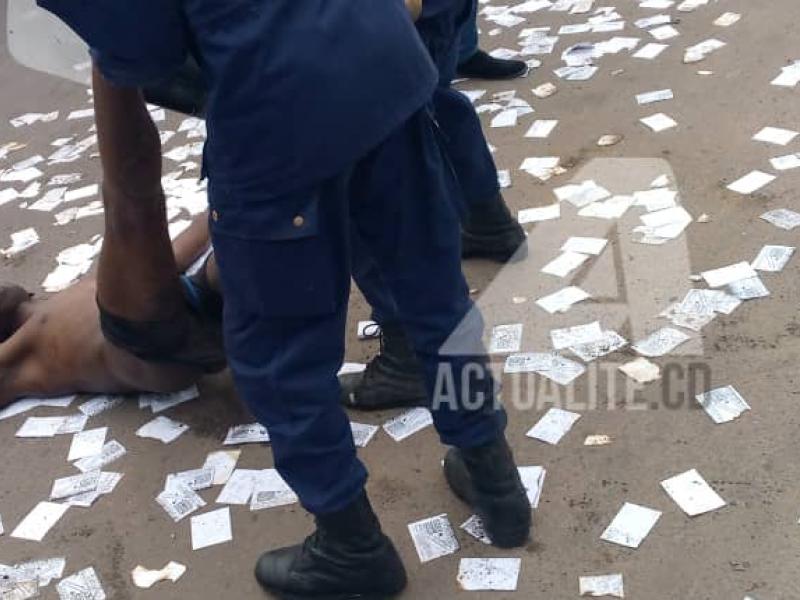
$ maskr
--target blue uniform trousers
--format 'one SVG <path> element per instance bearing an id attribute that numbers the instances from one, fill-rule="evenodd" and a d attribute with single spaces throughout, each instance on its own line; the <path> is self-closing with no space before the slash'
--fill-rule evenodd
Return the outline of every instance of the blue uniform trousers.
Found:
<path id="1" fill-rule="evenodd" d="M 458 179 L 459 193 L 453 195 L 452 200 L 461 211 L 485 203 L 497 201 L 499 189 L 495 164 L 487 145 L 478 115 L 469 99 L 451 87 L 459 60 L 459 46 L 460 32 L 473 20 L 476 1 L 470 0 L 429 0 L 424 5 L 423 15 L 415 25 L 439 72 L 439 83 L 433 95 L 434 114 L 441 131 L 447 154 Z M 360 240 L 354 240 L 353 278 L 373 309 L 373 319 L 379 323 L 398 322 L 396 305 L 387 286 L 383 284 L 379 270 L 366 252 L 359 252 Z"/>
<path id="2" fill-rule="evenodd" d="M 458 184 L 444 157 L 439 134 L 429 111 L 423 109 L 367 156 L 341 174 L 309 189 L 276 197 L 261 189 L 248 190 L 223 188 L 210 183 L 211 229 L 225 300 L 226 351 L 238 391 L 258 420 L 269 428 L 276 467 L 312 514 L 335 512 L 353 501 L 363 488 L 367 473 L 356 454 L 347 417 L 340 404 L 340 391 L 336 374 L 342 362 L 354 235 L 382 275 L 382 280 L 396 305 L 396 313 L 423 364 L 428 388 L 433 395 L 443 368 L 459 402 L 434 407 L 434 421 L 443 443 L 463 448 L 494 441 L 505 427 L 505 412 L 494 401 L 493 383 L 486 370 L 473 367 L 484 363 L 485 356 L 441 355 L 440 348 L 473 307 L 460 267 L 460 222 L 452 200 Z M 482 324 L 475 319 L 465 320 L 473 325 L 461 334 L 476 346 L 480 344 Z"/>

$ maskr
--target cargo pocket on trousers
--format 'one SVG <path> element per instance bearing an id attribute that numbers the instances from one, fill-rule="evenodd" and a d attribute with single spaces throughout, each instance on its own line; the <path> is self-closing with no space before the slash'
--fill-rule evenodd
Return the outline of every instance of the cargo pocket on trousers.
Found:
<path id="1" fill-rule="evenodd" d="M 210 228 L 221 276 L 227 311 L 239 312 L 265 317 L 304 317 L 324 315 L 335 311 L 338 304 L 339 270 L 330 237 L 320 221 L 319 196 L 316 190 L 277 197 L 265 194 L 210 191 Z"/>

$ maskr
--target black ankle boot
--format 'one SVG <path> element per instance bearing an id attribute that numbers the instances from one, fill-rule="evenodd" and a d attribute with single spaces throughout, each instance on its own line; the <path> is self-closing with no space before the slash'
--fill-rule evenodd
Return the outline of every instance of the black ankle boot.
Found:
<path id="1" fill-rule="evenodd" d="M 458 67 L 458 76 L 465 77 L 492 80 L 502 80 L 513 79 L 525 75 L 528 70 L 527 64 L 522 61 L 495 58 L 482 50 L 478 50 L 472 57 L 461 63 Z"/>
<path id="2" fill-rule="evenodd" d="M 529 538 L 531 526 L 531 508 L 511 451 L 504 436 L 489 445 L 467 449 L 450 448 L 445 458 L 444 471 L 448 484 L 457 497 L 472 507 L 482 520 L 487 534 L 495 545 L 502 548 L 512 548 L 524 545 Z"/>
<path id="3" fill-rule="evenodd" d="M 511 214 L 500 193 L 495 200 L 491 202 L 469 207 L 467 218 L 462 225 L 462 258 L 484 258 L 503 263 L 520 261 L 527 257 L 527 241 L 524 230 Z"/>
<path id="4" fill-rule="evenodd" d="M 382 324 L 381 347 L 379 355 L 372 359 L 363 373 L 340 377 L 342 392 L 342 402 L 347 407 L 360 410 L 379 410 L 402 407 L 428 406 L 428 398 L 421 365 L 415 354 L 403 329 L 399 324 Z"/>
<path id="5" fill-rule="evenodd" d="M 300 545 L 268 552 L 262 555 L 256 566 L 255 574 L 258 581 L 266 590 L 286 600 L 375 600 L 394 597 L 403 590 L 407 582 L 404 566 L 391 541 L 383 533 L 365 492 L 357 500 L 343 510 L 328 515 L 316 517 L 317 530 Z"/>

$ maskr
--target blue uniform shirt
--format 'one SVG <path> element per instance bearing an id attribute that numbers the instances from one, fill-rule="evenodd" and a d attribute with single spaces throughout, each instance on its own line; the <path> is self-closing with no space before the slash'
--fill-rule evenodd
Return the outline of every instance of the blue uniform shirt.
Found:
<path id="1" fill-rule="evenodd" d="M 37 0 L 41 6 L 57 15 L 89 44 L 96 64 L 107 79 L 120 85 L 138 86 L 169 77 L 184 61 L 189 50 L 197 55 L 209 84 L 207 171 L 216 185 L 231 189 L 256 187 L 275 195 L 297 190 L 338 173 L 372 149 L 432 97 L 437 73 L 410 20 L 402 0 L 115 0 Z"/>

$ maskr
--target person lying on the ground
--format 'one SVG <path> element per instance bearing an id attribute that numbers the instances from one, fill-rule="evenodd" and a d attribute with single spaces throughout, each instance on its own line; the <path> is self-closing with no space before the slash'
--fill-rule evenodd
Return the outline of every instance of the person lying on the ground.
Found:
<path id="1" fill-rule="evenodd" d="M 187 359 L 179 355 L 141 358 L 107 342 L 101 331 L 99 313 L 96 302 L 97 282 L 92 274 L 65 291 L 44 299 L 37 299 L 19 286 L 0 283 L 0 408 L 24 396 L 52 396 L 75 393 L 117 393 L 148 392 L 167 393 L 181 390 L 196 382 L 203 374 L 219 371 L 225 367 L 221 336 L 221 298 L 213 291 L 218 289 L 216 265 L 212 254 L 195 275 L 182 277 L 185 311 L 195 328 L 190 337 L 204 348 L 203 354 Z M 201 215 L 174 241 L 173 248 L 178 272 L 186 271 L 209 247 L 207 215 Z"/>

